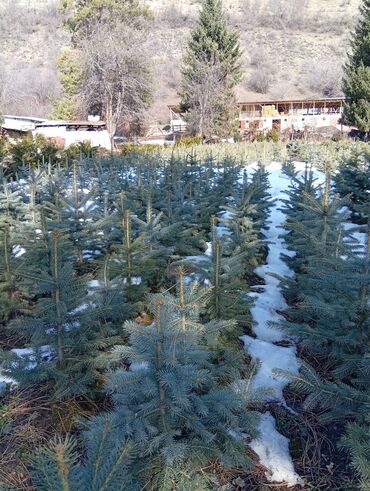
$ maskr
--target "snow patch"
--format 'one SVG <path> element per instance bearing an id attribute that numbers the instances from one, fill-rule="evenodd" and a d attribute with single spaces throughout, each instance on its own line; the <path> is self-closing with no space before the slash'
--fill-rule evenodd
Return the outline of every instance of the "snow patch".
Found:
<path id="1" fill-rule="evenodd" d="M 296 356 L 296 350 L 295 346 L 285 347 L 275 345 L 269 342 L 247 336 L 239 338 L 243 341 L 248 352 L 254 361 L 260 361 L 260 367 L 252 381 L 252 389 L 267 389 L 271 392 L 271 396 L 267 396 L 268 400 L 284 401 L 283 390 L 287 384 L 286 380 L 278 376 L 274 373 L 274 369 L 278 368 L 293 374 L 298 374 L 300 365 Z"/>
<path id="2" fill-rule="evenodd" d="M 289 486 L 294 486 L 298 484 L 304 485 L 302 480 L 295 471 L 292 462 L 289 451 L 289 440 L 277 431 L 275 421 L 272 415 L 268 411 L 262 415 L 259 426 L 260 436 L 252 441 L 250 444 L 251 449 L 258 455 L 261 464 L 268 469 L 266 476 L 269 482 L 285 483 Z"/>
<path id="3" fill-rule="evenodd" d="M 144 361 L 140 362 L 132 362 L 130 365 L 130 371 L 137 372 L 141 371 L 145 371 L 149 369 L 149 365 L 148 362 Z"/>
<path id="4" fill-rule="evenodd" d="M 12 249 L 12 253 L 17 259 L 26 253 L 26 250 L 20 245 L 14 245 Z"/>
<path id="5" fill-rule="evenodd" d="M 253 321 L 252 329 L 257 338 L 246 336 L 241 337 L 247 351 L 254 361 L 259 361 L 257 372 L 252 380 L 252 389 L 267 389 L 264 397 L 266 401 L 275 400 L 286 406 L 283 394 L 283 390 L 288 382 L 275 374 L 274 369 L 281 369 L 298 375 L 300 365 L 296 355 L 296 349 L 294 345 L 286 347 L 273 344 L 283 341 L 293 342 L 282 328 L 272 326 L 283 318 L 278 312 L 286 310 L 287 305 L 281 292 L 279 279 L 275 275 L 282 277 L 290 277 L 294 274 L 282 259 L 282 255 L 291 255 L 284 240 L 284 232 L 280 229 L 286 218 L 280 207 L 290 181 L 288 177 L 282 174 L 281 164 L 273 163 L 267 167 L 271 187 L 270 192 L 275 201 L 270 213 L 268 229 L 264 232 L 265 240 L 269 247 L 269 251 L 265 264 L 256 268 L 255 273 L 264 281 L 264 285 L 258 285 L 255 293 L 250 291 L 249 296 L 254 299 L 254 304 L 251 310 Z M 302 480 L 295 471 L 289 451 L 289 440 L 277 432 L 274 417 L 268 412 L 262 415 L 259 428 L 260 432 L 259 437 L 251 442 L 250 446 L 258 455 L 261 463 L 268 469 L 266 476 L 270 482 L 284 483 L 289 486 L 302 484 Z"/>

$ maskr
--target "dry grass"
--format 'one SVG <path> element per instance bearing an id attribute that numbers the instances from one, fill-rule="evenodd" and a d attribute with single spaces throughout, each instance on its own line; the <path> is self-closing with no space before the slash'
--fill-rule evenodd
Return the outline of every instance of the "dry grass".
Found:
<path id="1" fill-rule="evenodd" d="M 29 468 L 30 460 L 37 449 L 44 445 L 56 436 L 76 432 L 76 424 L 102 410 L 107 409 L 108 405 L 103 400 L 100 407 L 88 397 L 55 402 L 50 402 L 50 391 L 48 386 L 34 387 L 23 390 L 13 390 L 0 400 L 0 483 L 13 489 L 32 490 Z"/>
<path id="2" fill-rule="evenodd" d="M 50 419 L 50 407 L 47 395 L 45 391 L 34 390 L 15 391 L 0 402 L 0 482 L 7 486 L 19 489 L 30 489 L 30 478 L 27 464 L 33 451 L 39 446 L 47 442 L 53 434 L 47 423 Z"/>

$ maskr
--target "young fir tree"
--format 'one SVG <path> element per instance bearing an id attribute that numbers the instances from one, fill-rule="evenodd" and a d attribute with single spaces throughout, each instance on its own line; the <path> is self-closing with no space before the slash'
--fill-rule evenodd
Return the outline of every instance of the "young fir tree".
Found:
<path id="1" fill-rule="evenodd" d="M 370 190 L 370 168 L 369 155 L 366 148 L 354 148 L 351 153 L 348 159 L 340 166 L 339 171 L 334 177 L 336 191 L 343 197 L 348 196 L 350 197 L 350 201 L 349 205 L 352 212 L 351 220 L 357 223 L 367 223 L 367 218 L 361 214 L 358 207 L 368 202 Z"/>
<path id="2" fill-rule="evenodd" d="M 101 251 L 96 248 L 97 242 L 93 225 L 97 217 L 97 205 L 95 202 L 95 194 L 94 190 L 81 189 L 79 178 L 78 166 L 75 162 L 73 165 L 71 189 L 65 192 L 59 194 L 55 193 L 50 203 L 43 199 L 43 206 L 49 219 L 52 223 L 53 227 L 66 231 L 73 245 L 77 259 L 78 268 L 82 271 L 86 268 L 86 261 L 100 255 Z M 58 182 L 54 185 L 57 189 Z"/>
<path id="3" fill-rule="evenodd" d="M 288 248 L 292 253 L 284 255 L 284 259 L 287 263 L 296 273 L 300 272 L 306 261 L 305 246 L 307 240 L 302 231 L 299 225 L 304 224 L 304 229 L 309 229 L 309 224 L 315 217 L 314 213 L 307 207 L 309 200 L 314 200 L 319 192 L 319 188 L 314 177 L 312 169 L 306 165 L 303 175 L 299 176 L 300 172 L 285 165 L 284 173 L 290 178 L 290 183 L 286 194 L 288 198 L 282 200 L 283 204 L 282 210 L 286 216 L 286 221 L 284 225 L 286 232 L 283 239 L 287 242 Z"/>
<path id="4" fill-rule="evenodd" d="M 133 478 L 131 471 L 131 465 L 135 455 L 135 450 L 132 443 L 127 438 L 125 432 L 115 425 L 114 417 L 105 416 L 92 419 L 94 423 L 83 436 L 83 442 L 87 449 L 83 462 L 75 439 L 67 436 L 64 440 L 56 439 L 36 454 L 32 463 L 32 480 L 35 487 L 38 491 L 79 491 L 83 490 L 96 491 L 138 491 L 143 488 Z"/>
<path id="5" fill-rule="evenodd" d="M 209 352 L 203 344 L 206 328 L 198 322 L 199 311 L 196 291 L 185 287 L 184 278 L 180 276 L 177 298 L 168 294 L 152 296 L 150 302 L 154 315 L 154 323 L 146 328 L 131 322 L 125 325 L 130 338 L 130 346 L 119 349 L 123 358 L 133 363 L 129 371 L 120 370 L 111 376 L 111 386 L 115 403 L 115 415 L 118 425 L 123 425 L 138 450 L 138 459 L 134 462 L 133 472 L 147 483 L 148 489 L 157 490 L 169 490 L 177 487 L 181 489 L 209 489 L 212 477 L 199 474 L 199 470 L 208 464 L 211 460 L 218 459 L 227 467 L 231 465 L 242 466 L 247 465 L 243 444 L 230 434 L 230 430 L 239 430 L 247 428 L 253 433 L 255 415 L 247 410 L 236 394 L 227 386 L 220 386 Z"/>
<path id="6" fill-rule="evenodd" d="M 262 261 L 264 250 L 264 246 L 261 235 L 261 230 L 264 226 L 268 215 L 268 211 L 271 206 L 271 198 L 268 192 L 269 185 L 268 180 L 261 180 L 260 169 L 254 173 L 251 182 L 248 182 L 248 177 L 245 171 L 243 175 L 243 185 L 241 189 L 231 197 L 230 203 L 221 207 L 226 213 L 218 220 L 227 226 L 231 233 L 233 252 L 236 255 L 241 254 L 243 266 L 242 276 L 246 278 L 251 275 L 255 268 Z"/>
<path id="7" fill-rule="evenodd" d="M 200 254 L 204 249 L 206 235 L 197 223 L 195 219 L 196 207 L 193 202 L 188 199 L 185 194 L 186 190 L 182 187 L 181 181 L 178 186 L 173 191 L 167 191 L 166 200 L 167 201 L 164 210 L 168 224 L 161 238 L 161 244 L 168 248 L 172 249 L 174 257 L 180 257 L 188 255 L 194 256 Z"/>
<path id="8" fill-rule="evenodd" d="M 147 264 L 145 268 L 146 272 L 145 274 L 147 283 L 149 287 L 158 287 L 163 280 L 164 272 L 168 264 L 169 258 L 173 251 L 173 248 L 167 247 L 163 244 L 163 238 L 167 235 L 173 233 L 175 227 L 171 226 L 165 226 L 163 223 L 163 212 L 155 213 L 152 204 L 152 195 L 149 191 L 147 195 L 146 212 L 145 221 L 134 215 L 132 217 L 138 228 L 139 235 L 142 236 L 146 251 L 147 261 L 152 263 L 151 267 Z M 147 274 L 151 268 L 152 272 L 152 274 Z"/>
<path id="9" fill-rule="evenodd" d="M 368 489 L 367 484 L 370 473 L 370 458 L 369 447 L 366 443 L 369 430 L 368 410 L 370 399 L 369 369 L 370 323 L 369 296 L 370 274 L 370 228 L 368 224 L 365 252 L 342 225 L 342 221 L 348 219 L 346 214 L 339 213 L 342 203 L 328 194 L 330 182 L 327 178 L 325 190 L 322 197 L 310 197 L 295 217 L 300 223 L 290 238 L 292 250 L 298 244 L 297 250 L 306 260 L 300 264 L 294 287 L 300 294 L 294 305 L 289 308 L 287 313 L 291 322 L 286 324 L 293 334 L 298 334 L 303 345 L 306 349 L 305 354 L 315 361 L 314 368 L 305 364 L 299 377 L 293 377 L 296 388 L 307 394 L 305 405 L 306 410 L 319 409 L 322 422 L 339 421 L 344 425 L 350 421 L 344 443 L 352 456 L 353 465 L 362 479 L 361 489 Z M 361 211 L 365 217 L 370 210 L 368 204 Z M 310 220 L 306 220 L 305 211 L 310 211 Z M 300 233 L 305 240 L 298 243 Z"/>
<path id="10" fill-rule="evenodd" d="M 60 399 L 90 393 L 99 392 L 104 379 L 104 371 L 113 363 L 112 357 L 105 352 L 114 344 L 120 341 L 121 337 L 115 337 L 116 332 L 109 323 L 103 322 L 104 317 L 100 310 L 101 306 L 95 294 L 92 301 L 86 299 L 87 289 L 86 279 L 77 276 L 73 268 L 74 256 L 71 244 L 61 231 L 55 230 L 50 233 L 44 230 L 34 235 L 33 242 L 29 241 L 26 245 L 26 252 L 22 269 L 19 273 L 22 278 L 18 288 L 33 301 L 33 308 L 24 315 L 19 315 L 8 324 L 9 329 L 25 340 L 25 348 L 13 350 L 7 354 L 7 360 L 4 365 L 5 373 L 23 385 L 51 381 L 53 385 L 53 398 Z"/>
<path id="11" fill-rule="evenodd" d="M 269 174 L 264 164 L 260 164 L 257 169 L 252 176 L 250 185 L 255 189 L 251 198 L 251 203 L 257 205 L 257 214 L 256 218 L 261 221 L 263 228 L 267 226 L 266 222 L 270 212 L 270 209 L 273 203 L 269 190 L 271 186 L 269 180 Z"/>
<path id="12" fill-rule="evenodd" d="M 250 408 L 255 406 L 254 397 L 249 388 L 237 394 L 229 384 L 240 378 L 241 368 L 230 367 L 227 383 L 212 361 L 212 354 L 207 347 L 207 341 L 219 336 L 223 324 L 206 326 L 199 323 L 200 304 L 204 301 L 205 292 L 194 283 L 185 286 L 184 273 L 180 270 L 176 297 L 168 294 L 150 296 L 150 304 L 154 312 L 154 324 L 144 327 L 132 322 L 124 324 L 129 337 L 129 346 L 116 348 L 130 369 L 122 368 L 111 375 L 109 384 L 114 402 L 113 412 L 93 418 L 89 423 L 89 429 L 83 436 L 87 447 L 86 458 L 80 464 L 73 441 L 56 442 L 35 458 L 34 483 L 41 491 L 52 483 L 55 489 L 64 489 L 61 484 L 68 485 L 70 490 L 85 489 L 111 491 L 145 489 L 152 491 L 215 489 L 217 477 L 203 470 L 216 459 L 226 468 L 237 466 L 247 468 L 251 463 L 246 455 L 243 441 L 235 436 L 240 431 L 245 431 L 254 436 L 258 415 Z"/>
<path id="13" fill-rule="evenodd" d="M 26 310 L 27 303 L 25 298 L 19 290 L 18 285 L 18 279 L 19 271 L 22 267 L 22 257 L 25 251 L 19 244 L 14 244 L 14 239 L 13 232 L 9 226 L 0 231 L 0 248 L 1 252 L 0 257 L 0 327 L 1 339 L 0 343 L 6 343 L 6 329 L 9 322 L 12 319 L 18 314 Z"/>
<path id="14" fill-rule="evenodd" d="M 246 286 L 243 280 L 246 273 L 245 262 L 250 252 L 247 248 L 244 252 L 237 248 L 233 249 L 231 240 L 221 236 L 217 226 L 217 217 L 211 217 L 211 241 L 205 254 L 193 257 L 186 257 L 175 264 L 183 265 L 200 283 L 210 286 L 208 298 L 203 308 L 204 319 L 208 321 L 215 320 L 220 321 L 226 318 L 229 322 L 224 327 L 219 343 L 219 347 L 238 349 L 238 336 L 242 334 L 243 328 L 250 322 L 249 309 L 250 305 L 248 297 L 245 291 Z"/>
<path id="15" fill-rule="evenodd" d="M 182 84 L 181 103 L 182 110 L 190 113 L 203 111 L 205 105 L 204 94 L 209 92 L 210 106 L 211 112 L 205 112 L 205 117 L 208 117 L 208 121 L 198 125 L 202 136 L 204 136 L 204 128 L 207 127 L 209 137 L 212 133 L 229 136 L 235 131 L 235 99 L 233 90 L 241 78 L 241 53 L 237 34 L 228 28 L 221 0 L 203 0 L 202 8 L 197 25 L 193 31 L 190 38 L 182 72 Z M 208 86 L 199 87 L 199 81 L 204 79 L 212 70 L 218 73 L 212 73 L 212 80 L 209 80 Z M 216 90 L 213 90 L 213 81 L 216 81 Z M 204 73 L 205 67 L 209 67 L 207 74 Z"/>
<path id="16" fill-rule="evenodd" d="M 346 97 L 346 102 L 344 107 L 343 122 L 346 124 L 355 126 L 362 132 L 366 134 L 370 131 L 370 39 L 368 34 L 370 29 L 370 0 L 364 0 L 360 12 L 360 18 L 357 26 L 353 34 L 349 59 L 345 68 L 345 73 L 343 81 L 343 90 Z"/>
<path id="17" fill-rule="evenodd" d="M 7 327 L 8 322 L 18 313 L 23 311 L 26 307 L 27 303 L 24 295 L 19 291 L 17 274 L 18 270 L 22 265 L 22 257 L 25 251 L 19 243 L 22 234 L 26 229 L 24 220 L 27 216 L 27 208 L 23 201 L 22 192 L 18 189 L 13 190 L 10 183 L 4 180 L 2 191 L 0 191 L 0 246 L 1 250 L 0 257 L 0 321 L 1 343 L 8 344 L 7 339 L 12 334 L 8 332 Z M 11 336 L 14 342 L 15 338 Z"/>

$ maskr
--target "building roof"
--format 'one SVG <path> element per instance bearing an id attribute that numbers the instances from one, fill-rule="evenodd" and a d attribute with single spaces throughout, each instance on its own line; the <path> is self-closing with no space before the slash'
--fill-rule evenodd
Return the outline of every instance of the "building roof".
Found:
<path id="1" fill-rule="evenodd" d="M 74 121 L 50 120 L 46 120 L 44 121 L 36 124 L 36 128 L 41 128 L 61 126 L 66 126 L 70 127 L 77 126 L 85 126 L 91 128 L 100 128 L 104 127 L 104 129 L 106 125 L 105 121 Z"/>
<path id="2" fill-rule="evenodd" d="M 28 116 L 10 115 L 3 115 L 4 119 L 8 119 L 16 121 L 22 121 L 31 123 L 35 123 L 47 121 L 47 119 L 46 118 L 32 117 Z"/>
<path id="3" fill-rule="evenodd" d="M 4 115 L 4 123 L 0 126 L 5 130 L 12 131 L 25 132 L 29 132 L 34 129 L 36 124 L 46 121 L 45 119 L 19 116 Z"/>
<path id="4" fill-rule="evenodd" d="M 58 120 L 49 120 L 42 118 L 24 116 L 4 115 L 4 124 L 0 126 L 5 130 L 10 131 L 15 131 L 27 133 L 39 128 L 50 127 L 68 127 L 72 128 L 77 127 L 84 127 L 92 129 L 97 128 L 106 129 L 106 122 L 102 121 L 92 121 L 78 120 L 74 121 Z"/>
<path id="5" fill-rule="evenodd" d="M 46 120 L 44 121 L 36 124 L 36 127 L 42 127 L 75 126 L 98 127 L 104 127 L 106 126 L 106 122 L 102 121 L 92 121 L 78 120 L 74 121 L 56 120 Z"/>
<path id="6" fill-rule="evenodd" d="M 345 101 L 345 97 L 335 97 L 333 98 L 326 98 L 294 99 L 286 99 L 264 100 L 257 101 L 249 100 L 250 101 L 237 102 L 237 106 L 250 105 L 265 105 L 288 104 L 299 104 L 304 103 L 304 104 L 316 102 L 320 103 L 341 102 Z M 178 104 L 171 105 L 167 107 L 175 113 L 180 114 L 180 109 Z"/>
<path id="7" fill-rule="evenodd" d="M 290 104 L 311 103 L 315 102 L 322 103 L 329 102 L 327 103 L 334 102 L 341 102 L 345 101 L 345 97 L 335 97 L 333 98 L 326 98 L 294 99 L 286 99 L 276 100 L 254 101 L 246 101 L 236 103 L 239 105 L 267 105 L 286 104 Z"/>

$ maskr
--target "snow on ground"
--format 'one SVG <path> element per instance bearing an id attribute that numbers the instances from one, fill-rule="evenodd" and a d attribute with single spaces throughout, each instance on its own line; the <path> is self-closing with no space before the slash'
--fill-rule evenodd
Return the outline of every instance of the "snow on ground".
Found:
<path id="1" fill-rule="evenodd" d="M 297 375 L 299 369 L 299 362 L 296 356 L 296 347 L 292 343 L 287 347 L 279 346 L 273 343 L 284 341 L 289 341 L 289 337 L 279 328 L 269 325 L 280 320 L 281 316 L 276 312 L 285 310 L 287 305 L 279 287 L 279 280 L 271 275 L 271 273 L 289 277 L 294 275 L 281 258 L 281 253 L 290 254 L 282 237 L 283 233 L 280 227 L 285 222 L 285 214 L 279 209 L 282 204 L 280 200 L 285 197 L 283 192 L 289 187 L 289 179 L 282 174 L 280 164 L 272 164 L 268 168 L 271 187 L 270 192 L 275 201 L 271 210 L 269 227 L 264 234 L 269 246 L 269 251 L 265 265 L 256 268 L 255 273 L 264 280 L 265 284 L 259 287 L 260 292 L 253 294 L 255 304 L 251 310 L 253 321 L 253 331 L 256 337 L 246 336 L 241 337 L 246 349 L 254 361 L 259 361 L 259 367 L 252 383 L 253 388 L 264 388 L 269 390 L 265 400 L 275 400 L 285 405 L 283 390 L 287 382 L 274 374 L 273 369 L 282 369 Z M 253 440 L 249 445 L 257 454 L 262 465 L 267 468 L 266 477 L 270 482 L 285 483 L 289 486 L 302 484 L 302 480 L 295 471 L 289 451 L 289 440 L 277 432 L 274 417 L 267 411 L 262 416 L 259 427 L 259 437 Z"/>
<path id="2" fill-rule="evenodd" d="M 261 360 L 261 366 L 252 381 L 252 389 L 261 389 L 265 388 L 271 390 L 271 395 L 267 396 L 268 400 L 284 401 L 283 394 L 283 389 L 287 384 L 286 380 L 274 374 L 274 369 L 277 368 L 297 374 L 300 366 L 296 356 L 296 350 L 294 346 L 286 347 L 281 347 L 269 342 L 243 335 L 242 339 L 248 352 L 254 360 Z"/>
<path id="3" fill-rule="evenodd" d="M 14 383 L 16 382 L 12 379 L 2 374 L 1 369 L 0 372 L 0 395 L 4 389 L 6 385 L 7 384 Z"/>
<path id="4" fill-rule="evenodd" d="M 274 482 L 285 483 L 289 486 L 293 486 L 297 484 L 303 484 L 303 481 L 296 475 L 289 453 L 289 440 L 277 431 L 275 421 L 270 413 L 268 411 L 262 415 L 260 427 L 260 438 L 254 440 L 250 445 L 251 449 L 259 456 L 261 464 L 268 469 L 267 477 L 270 482 Z"/>
<path id="5" fill-rule="evenodd" d="M 130 370 L 134 372 L 144 371 L 148 370 L 149 366 L 148 362 L 144 361 L 141 361 L 137 362 L 132 362 L 130 365 Z"/>
<path id="6" fill-rule="evenodd" d="M 30 370 L 34 369 L 37 365 L 36 358 L 36 350 L 33 348 L 15 348 L 10 351 L 20 358 L 26 357 L 30 361 L 25 369 Z M 42 357 L 46 361 L 50 361 L 52 357 L 52 352 L 50 346 L 47 345 L 39 347 L 37 355 Z M 0 368 L 0 395 L 5 388 L 6 384 L 17 384 L 16 381 L 4 375 Z"/>
<path id="7" fill-rule="evenodd" d="M 343 228 L 348 232 L 349 232 L 351 237 L 353 241 L 348 240 L 348 243 L 353 244 L 358 247 L 357 251 L 358 255 L 362 257 L 366 254 L 367 246 L 367 235 L 364 227 L 357 226 L 350 222 L 343 223 Z"/>
<path id="8" fill-rule="evenodd" d="M 12 253 L 17 259 L 26 253 L 26 250 L 20 245 L 14 245 L 12 249 Z"/>

